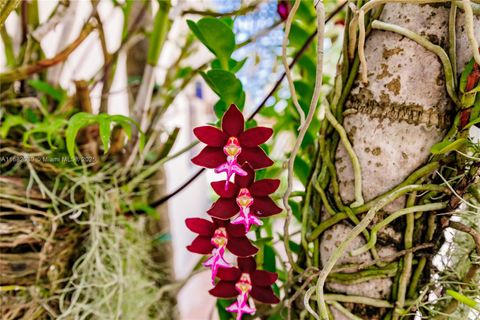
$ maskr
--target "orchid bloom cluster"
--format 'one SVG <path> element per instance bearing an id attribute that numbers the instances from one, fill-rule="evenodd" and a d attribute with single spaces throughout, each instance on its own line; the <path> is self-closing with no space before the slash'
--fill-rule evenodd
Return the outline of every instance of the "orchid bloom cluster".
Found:
<path id="1" fill-rule="evenodd" d="M 209 256 L 203 265 L 211 269 L 211 278 L 214 288 L 209 291 L 212 295 L 221 298 L 236 298 L 235 302 L 225 310 L 237 314 L 236 319 L 241 320 L 244 314 L 254 314 L 256 310 L 253 300 L 263 303 L 274 304 L 279 302 L 271 287 L 277 279 L 277 274 L 257 269 L 254 257 L 258 250 L 250 241 L 247 235 L 253 225 L 262 226 L 261 219 L 282 212 L 269 195 L 276 191 L 280 183 L 279 179 L 269 179 L 255 180 L 255 170 L 270 167 L 274 163 L 259 146 L 272 136 L 274 130 L 264 127 L 256 127 L 245 130 L 245 121 L 243 115 L 235 105 L 231 105 L 222 118 L 221 129 L 213 126 L 205 126 L 194 128 L 194 134 L 199 140 L 207 145 L 192 161 L 196 165 L 212 169 L 217 173 L 226 173 L 226 180 L 212 182 L 211 186 L 219 198 L 207 212 L 213 221 L 199 218 L 190 218 L 186 220 L 187 227 L 198 235 L 186 249 L 192 252 Z M 227 250 L 237 257 L 237 267 L 233 266 L 224 256 Z"/>

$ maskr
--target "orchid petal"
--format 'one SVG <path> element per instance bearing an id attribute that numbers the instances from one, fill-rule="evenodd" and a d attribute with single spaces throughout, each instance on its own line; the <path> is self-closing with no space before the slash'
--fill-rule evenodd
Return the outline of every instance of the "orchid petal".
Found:
<path id="1" fill-rule="evenodd" d="M 247 272 L 248 273 L 252 272 L 256 270 L 256 263 L 255 259 L 251 257 L 243 258 L 239 257 L 237 260 L 238 265 L 239 269 L 243 272 Z"/>
<path id="2" fill-rule="evenodd" d="M 228 138 L 226 134 L 219 129 L 215 127 L 211 126 L 202 126 L 193 129 L 193 132 L 198 139 L 202 142 L 210 146 L 217 147 L 223 147 L 227 141 Z"/>
<path id="3" fill-rule="evenodd" d="M 266 142 L 272 135 L 274 131 L 270 128 L 264 127 L 255 127 L 247 130 L 242 133 L 238 138 L 242 147 L 255 147 Z"/>
<path id="4" fill-rule="evenodd" d="M 220 197 L 225 198 L 234 198 L 238 193 L 238 187 L 233 183 L 228 181 L 228 185 L 229 185 L 227 190 L 225 190 L 225 183 L 227 183 L 227 181 L 224 180 L 220 181 L 212 182 L 211 185 L 213 189 Z"/>
<path id="5" fill-rule="evenodd" d="M 244 128 L 244 119 L 243 115 L 239 109 L 233 104 L 229 108 L 225 113 L 222 119 L 222 130 L 229 136 L 237 137 L 243 132 Z"/>
<path id="6" fill-rule="evenodd" d="M 203 254 L 209 254 L 214 248 L 210 241 L 210 237 L 199 236 L 198 235 L 188 247 L 187 245 L 187 250 L 188 250 L 194 253 Z"/>
<path id="7" fill-rule="evenodd" d="M 238 213 L 239 209 L 234 199 L 221 198 L 217 200 L 207 212 L 210 215 L 217 218 L 222 219 L 228 219 L 232 217 L 236 214 Z"/>
<path id="8" fill-rule="evenodd" d="M 217 275 L 221 280 L 228 281 L 236 282 L 240 277 L 241 276 L 241 272 L 238 268 L 234 267 L 230 267 L 232 268 L 222 268 L 218 271 Z"/>
<path id="9" fill-rule="evenodd" d="M 265 153 L 259 146 L 252 148 L 243 147 L 241 152 L 238 157 L 238 163 L 243 164 L 247 162 L 256 170 L 264 168 L 271 166 L 273 162 Z"/>
<path id="10" fill-rule="evenodd" d="M 250 293 L 251 297 L 260 302 L 270 304 L 275 304 L 279 302 L 279 299 L 275 296 L 271 287 L 255 286 L 253 286 L 251 291 Z"/>
<path id="11" fill-rule="evenodd" d="M 283 210 L 279 207 L 278 207 L 272 199 L 268 197 L 255 197 L 253 203 L 251 207 L 251 211 L 255 214 L 260 217 L 266 217 L 280 213 Z"/>
<path id="12" fill-rule="evenodd" d="M 246 233 L 244 227 L 243 227 L 240 225 L 234 225 L 230 223 L 226 226 L 227 235 L 228 233 L 229 237 L 241 237 L 245 236 Z"/>
<path id="13" fill-rule="evenodd" d="M 258 180 L 253 183 L 249 188 L 249 190 L 252 196 L 257 197 L 265 197 L 275 192 L 278 188 L 280 184 L 280 180 L 278 179 L 264 179 L 262 180 Z"/>
<path id="14" fill-rule="evenodd" d="M 193 232 L 203 236 L 210 236 L 214 233 L 215 227 L 213 223 L 207 220 L 199 218 L 189 218 L 185 220 L 185 221 L 187 228 L 191 230 Z"/>
<path id="15" fill-rule="evenodd" d="M 237 237 L 239 238 L 231 237 L 229 238 L 226 246 L 229 251 L 233 254 L 237 256 L 244 257 L 251 256 L 257 253 L 258 252 L 258 248 L 251 244 L 250 240 L 246 237 L 245 236 L 243 237 Z"/>
<path id="16" fill-rule="evenodd" d="M 252 167 L 247 163 L 242 166 L 243 170 L 247 172 L 247 175 L 245 176 L 236 175 L 234 180 L 236 185 L 241 188 L 248 188 L 253 182 L 255 178 L 255 173 Z"/>
<path id="17" fill-rule="evenodd" d="M 210 294 L 216 297 L 221 298 L 232 298 L 237 297 L 238 293 L 235 288 L 235 283 L 221 280 L 217 283 L 215 287 L 209 291 Z"/>
<path id="18" fill-rule="evenodd" d="M 251 280 L 253 285 L 256 286 L 261 286 L 268 287 L 272 285 L 277 280 L 278 276 L 277 274 L 272 272 L 261 270 L 255 270 L 255 271 L 251 273 Z"/>
<path id="19" fill-rule="evenodd" d="M 224 163 L 226 158 L 221 148 L 217 147 L 213 147 L 207 146 L 197 155 L 191 159 L 192 163 L 196 164 L 196 165 L 208 168 L 215 168 Z"/>

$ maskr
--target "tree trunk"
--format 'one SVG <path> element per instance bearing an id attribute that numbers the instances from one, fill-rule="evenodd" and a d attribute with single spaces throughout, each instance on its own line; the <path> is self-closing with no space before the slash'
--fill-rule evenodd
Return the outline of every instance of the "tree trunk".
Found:
<path id="1" fill-rule="evenodd" d="M 343 124 L 361 165 L 363 198 L 368 201 L 394 188 L 429 158 L 431 146 L 442 139 L 451 123 L 453 105 L 447 94 L 442 64 L 435 53 L 429 51 L 414 41 L 392 32 L 372 30 L 366 41 L 365 52 L 368 65 L 368 85 L 357 79 L 346 102 Z M 407 28 L 423 36 L 448 51 L 448 32 L 449 8 L 439 5 L 386 4 L 379 20 Z M 387 300 L 394 304 L 396 293 L 392 289 L 396 277 L 384 277 L 355 284 L 336 283 L 328 280 L 326 290 L 335 292 Z M 406 227 L 405 218 L 399 218 L 379 232 L 376 247 L 380 257 L 389 255 L 405 248 L 403 236 Z M 352 164 L 344 146 L 340 142 L 335 158 L 341 198 L 346 205 L 354 200 L 354 177 Z M 325 264 L 332 252 L 346 237 L 352 227 L 351 223 L 343 222 L 335 225 L 324 233 L 321 239 L 321 263 Z M 463 26 L 463 13 L 457 9 L 457 59 L 459 73 L 471 57 L 471 53 Z M 371 307 L 359 304 L 346 304 L 352 313 L 365 319 L 382 319 L 387 309 Z M 352 243 L 345 254 L 336 264 L 373 261 L 369 252 L 353 257 L 349 255 L 350 251 L 365 244 L 365 237 L 359 236 Z M 383 216 L 405 207 L 406 197 L 401 197 L 378 213 L 375 221 L 383 220 Z M 342 313 L 331 307 L 335 319 L 347 319 Z M 400 263 L 396 276 L 404 272 L 409 280 L 412 270 L 403 270 Z M 414 255 L 406 255 L 404 259 L 417 259 Z M 425 268 L 424 276 L 428 276 L 429 268 Z M 476 19 L 476 27 L 480 25 Z"/>

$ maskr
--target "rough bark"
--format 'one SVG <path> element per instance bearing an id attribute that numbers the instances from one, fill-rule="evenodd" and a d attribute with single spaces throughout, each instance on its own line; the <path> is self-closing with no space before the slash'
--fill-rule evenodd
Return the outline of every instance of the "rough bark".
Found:
<path id="1" fill-rule="evenodd" d="M 436 55 L 415 42 L 394 33 L 374 30 L 367 39 L 365 50 L 368 67 L 368 84 L 363 84 L 357 79 L 346 103 L 344 125 L 361 165 L 363 182 L 363 195 L 366 201 L 386 192 L 400 183 L 417 168 L 427 161 L 430 154 L 430 148 L 444 136 L 446 128 L 450 125 L 452 104 L 446 92 L 444 75 L 442 65 Z M 448 50 L 448 22 L 449 8 L 437 5 L 386 4 L 379 20 L 407 28 L 427 38 L 432 42 Z M 384 278 L 364 282 L 359 284 L 339 284 L 331 281 L 327 283 L 327 290 L 354 295 L 391 300 L 392 278 Z M 340 143 L 336 155 L 336 168 L 339 180 L 341 197 L 345 203 L 353 203 L 354 187 L 353 168 L 345 149 Z M 403 249 L 402 233 L 405 227 L 403 219 L 399 219 L 380 232 L 377 247 L 380 257 Z M 333 251 L 353 227 L 347 223 L 340 223 L 325 232 L 321 240 L 321 262 L 325 263 Z M 459 72 L 472 56 L 463 28 L 463 17 L 459 10 L 457 21 L 457 60 Z M 369 252 L 356 257 L 351 257 L 348 252 L 363 245 L 365 241 L 363 237 L 358 237 L 352 243 L 346 255 L 339 260 L 337 264 L 371 261 L 372 257 Z M 380 319 L 385 310 L 358 305 L 348 305 L 356 315 L 367 319 Z M 405 206 L 404 196 L 386 207 L 384 212 L 379 212 L 377 220 L 384 214 L 395 211 Z M 346 318 L 332 307 L 335 319 L 346 319 Z"/>

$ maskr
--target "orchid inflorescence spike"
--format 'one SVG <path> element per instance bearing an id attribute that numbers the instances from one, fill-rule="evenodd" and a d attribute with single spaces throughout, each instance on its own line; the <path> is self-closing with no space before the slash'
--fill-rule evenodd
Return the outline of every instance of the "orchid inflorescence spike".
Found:
<path id="1" fill-rule="evenodd" d="M 247 235 L 253 225 L 260 226 L 264 223 L 260 219 L 277 214 L 282 211 L 269 196 L 278 189 L 281 182 L 277 179 L 269 179 L 255 180 L 255 171 L 272 165 L 273 161 L 268 157 L 260 146 L 272 136 L 274 130 L 264 127 L 256 127 L 245 130 L 245 121 L 243 115 L 235 105 L 231 105 L 222 118 L 221 129 L 213 126 L 196 127 L 193 132 L 198 139 L 207 145 L 192 160 L 193 164 L 212 169 L 217 173 L 226 173 L 226 179 L 210 183 L 218 198 L 207 212 L 212 217 L 212 221 L 199 218 L 190 218 L 186 220 L 187 227 L 198 235 L 186 249 L 192 252 L 209 256 L 203 265 L 211 269 L 211 277 L 214 288 L 209 291 L 214 297 L 236 299 L 226 310 L 236 314 L 236 320 L 241 320 L 244 314 L 253 315 L 256 311 L 254 300 L 263 303 L 274 304 L 279 302 L 271 287 L 277 279 L 277 274 L 257 269 L 254 255 L 259 251 L 250 241 Z M 237 268 L 228 262 L 225 256 L 227 250 L 237 257 Z"/>

